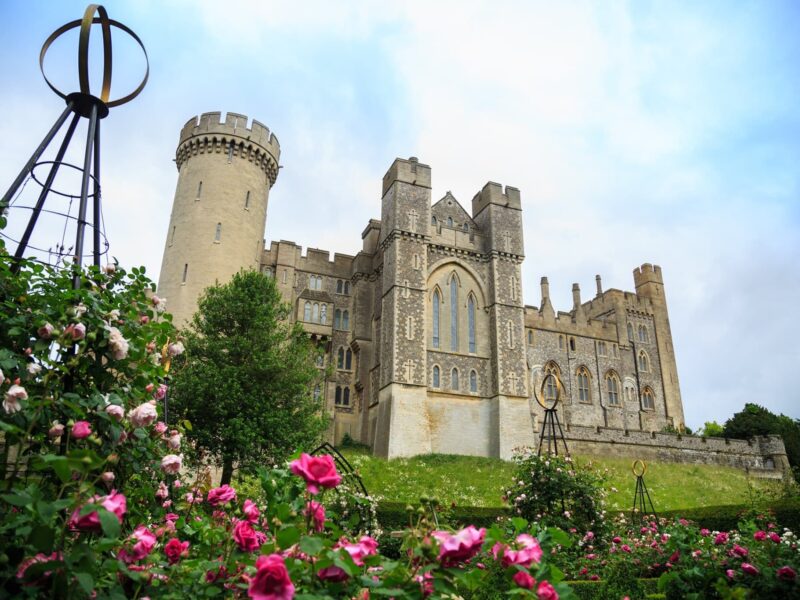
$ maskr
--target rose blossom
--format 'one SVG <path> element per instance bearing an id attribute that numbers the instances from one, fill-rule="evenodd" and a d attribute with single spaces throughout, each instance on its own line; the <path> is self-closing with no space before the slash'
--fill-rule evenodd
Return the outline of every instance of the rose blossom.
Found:
<path id="1" fill-rule="evenodd" d="M 90 424 L 86 420 L 76 421 L 71 430 L 71 436 L 75 439 L 83 439 L 89 436 L 92 432 Z"/>
<path id="2" fill-rule="evenodd" d="M 177 450 L 179 449 L 181 444 L 182 436 L 177 430 L 172 430 L 168 439 L 167 440 L 167 444 L 170 449 Z"/>
<path id="3" fill-rule="evenodd" d="M 126 511 L 126 496 L 113 490 L 106 496 L 96 496 L 89 500 L 88 504 L 93 504 L 98 503 L 107 510 L 113 513 L 121 524 Z M 76 508 L 71 517 L 68 524 L 70 529 L 76 529 L 88 531 L 99 531 L 101 528 L 99 518 L 97 511 L 93 511 L 80 517 L 81 508 Z"/>
<path id="4" fill-rule="evenodd" d="M 558 600 L 559 597 L 558 594 L 554 588 L 550 583 L 546 581 L 542 581 L 537 588 L 537 596 L 539 600 Z"/>
<path id="5" fill-rule="evenodd" d="M 769 537 L 772 541 L 776 543 L 780 543 L 781 539 L 779 535 L 778 534 L 774 532 L 769 532 Z"/>
<path id="6" fill-rule="evenodd" d="M 749 575 L 758 575 L 759 571 L 756 567 L 749 563 L 744 562 L 740 565 L 743 572 Z"/>
<path id="7" fill-rule="evenodd" d="M 150 425 L 157 417 L 157 410 L 155 405 L 155 401 L 148 401 L 129 411 L 128 418 L 134 427 L 144 427 Z"/>
<path id="8" fill-rule="evenodd" d="M 157 541 L 155 536 L 145 525 L 138 525 L 129 539 L 129 541 L 135 540 L 130 552 L 124 548 L 119 551 L 119 558 L 124 562 L 129 563 L 141 560 L 149 555 L 152 551 Z"/>
<path id="9" fill-rule="evenodd" d="M 159 483 L 158 489 L 155 493 L 155 497 L 159 499 L 164 500 L 169 497 L 169 491 L 164 481 Z"/>
<path id="10" fill-rule="evenodd" d="M 123 336 L 118 328 L 111 326 L 105 328 L 108 332 L 108 342 L 109 348 L 114 359 L 121 360 L 127 357 L 129 349 L 129 343 Z"/>
<path id="11" fill-rule="evenodd" d="M 706 528 L 702 528 L 700 531 L 700 535 L 704 537 L 710 535 L 710 531 Z"/>
<path id="12" fill-rule="evenodd" d="M 213 506 L 215 506 L 236 500 L 236 494 L 235 489 L 226 484 L 217 488 L 213 488 L 207 492 L 207 501 Z"/>
<path id="13" fill-rule="evenodd" d="M 747 549 L 738 545 L 739 544 L 734 544 L 732 551 L 735 554 L 741 557 L 746 557 L 749 553 Z"/>
<path id="14" fill-rule="evenodd" d="M 520 565 L 529 568 L 533 562 L 540 562 L 543 552 L 537 540 L 528 534 L 522 534 L 515 538 L 521 549 L 517 550 L 512 550 L 504 548 L 502 563 L 505 568 L 511 565 Z"/>
<path id="15" fill-rule="evenodd" d="M 171 538 L 164 547 L 164 552 L 170 564 L 174 564 L 179 562 L 180 558 L 188 556 L 188 549 L 190 544 L 188 541 L 182 542 L 176 538 Z"/>
<path id="16" fill-rule="evenodd" d="M 233 530 L 233 539 L 241 550 L 247 552 L 253 552 L 259 549 L 260 545 L 254 529 L 249 521 L 242 521 L 240 520 L 235 523 Z"/>
<path id="17" fill-rule="evenodd" d="M 54 561 L 63 561 L 62 553 L 55 551 L 48 556 L 42 553 L 38 553 L 34 556 L 24 560 L 19 565 L 16 573 L 16 577 L 21 580 L 24 580 L 27 569 L 31 566 L 38 563 L 44 563 Z M 38 579 L 29 583 L 38 583 L 47 578 L 52 574 L 52 571 L 44 571 L 38 578 Z"/>
<path id="18" fill-rule="evenodd" d="M 313 501 L 308 502 L 304 511 L 304 515 L 311 518 L 312 524 L 314 531 L 320 533 L 324 530 L 324 526 L 326 517 L 325 508 L 321 503 Z"/>
<path id="19" fill-rule="evenodd" d="M 362 536 L 358 542 L 349 542 L 344 538 L 334 545 L 334 549 L 344 549 L 351 557 L 357 566 L 364 566 L 364 558 L 376 554 L 378 544 L 374 539 L 368 536 Z M 349 578 L 348 574 L 340 567 L 334 565 L 318 570 L 317 575 L 321 580 L 333 582 L 343 582 Z"/>
<path id="20" fill-rule="evenodd" d="M 283 559 L 278 553 L 267 556 L 262 554 L 257 560 L 255 565 L 257 572 L 251 577 L 247 577 L 249 582 L 248 595 L 252 600 L 293 600 L 295 589 L 290 578 Z"/>
<path id="21" fill-rule="evenodd" d="M 307 489 L 311 494 L 317 494 L 320 487 L 329 488 L 334 488 L 341 483 L 341 476 L 337 473 L 334 461 L 330 455 L 316 456 L 311 456 L 303 452 L 299 459 L 292 461 L 290 465 L 292 473 L 301 477 L 306 481 Z"/>
<path id="22" fill-rule="evenodd" d="M 726 576 L 731 580 L 735 578 L 735 571 L 731 569 L 727 569 L 726 572 Z"/>
<path id="23" fill-rule="evenodd" d="M 182 455 L 168 454 L 163 457 L 161 463 L 161 467 L 166 473 L 171 474 L 176 474 L 180 471 L 182 464 Z"/>
<path id="24" fill-rule="evenodd" d="M 484 541 L 486 532 L 485 528 L 477 529 L 471 525 L 454 534 L 442 531 L 436 531 L 432 532 L 432 536 L 439 542 L 439 559 L 446 567 L 469 559 L 479 552 Z"/>
<path id="25" fill-rule="evenodd" d="M 113 482 L 115 478 L 115 474 L 114 473 L 110 471 L 105 471 L 107 472 L 102 473 L 101 478 L 105 483 L 109 483 Z"/>
<path id="26" fill-rule="evenodd" d="M 154 427 L 154 431 L 159 435 L 164 434 L 167 430 L 167 426 L 164 422 L 158 421 Z"/>
<path id="27" fill-rule="evenodd" d="M 86 326 L 82 323 L 75 324 L 71 324 L 66 327 L 64 331 L 65 334 L 71 337 L 73 341 L 78 341 L 84 338 L 86 333 Z"/>
<path id="28" fill-rule="evenodd" d="M 104 272 L 109 275 L 113 274 L 116 270 L 117 266 L 113 263 L 107 263 L 103 268 Z"/>
<path id="29" fill-rule="evenodd" d="M 759 530 L 754 533 L 754 539 L 757 541 L 763 541 L 765 540 L 767 536 L 766 532 Z"/>
<path id="30" fill-rule="evenodd" d="M 64 431 L 64 425 L 59 423 L 58 421 L 54 421 L 51 426 L 48 432 L 48 436 L 51 438 L 58 438 L 62 436 Z"/>
<path id="31" fill-rule="evenodd" d="M 41 338 L 46 340 L 51 338 L 52 334 L 54 330 L 54 326 L 48 322 L 43 325 L 37 329 L 37 335 Z"/>
<path id="32" fill-rule="evenodd" d="M 7 391 L 4 398 L 3 405 L 4 411 L 8 414 L 12 414 L 21 410 L 20 400 L 28 400 L 28 394 L 24 387 L 14 383 Z"/>
<path id="33" fill-rule="evenodd" d="M 156 390 L 155 395 L 155 399 L 158 400 L 162 400 L 164 399 L 166 395 L 168 390 L 168 386 L 164 384 L 159 384 L 158 388 Z"/>
<path id="34" fill-rule="evenodd" d="M 513 576 L 513 580 L 519 587 L 531 590 L 537 581 L 528 573 L 524 571 L 519 571 Z"/>
<path id="35" fill-rule="evenodd" d="M 151 299 L 151 301 L 157 312 L 163 312 L 166 307 L 166 299 L 158 296 L 154 294 Z"/>
<path id="36" fill-rule="evenodd" d="M 168 354 L 172 357 L 176 357 L 182 354 L 185 350 L 184 346 L 182 342 L 179 341 L 168 345 Z"/>
<path id="37" fill-rule="evenodd" d="M 251 523 L 257 523 L 260 515 L 260 512 L 257 506 L 250 499 L 246 499 L 243 506 L 243 513 L 247 521 Z"/>
<path id="38" fill-rule="evenodd" d="M 777 578 L 781 580 L 788 581 L 794 581 L 797 575 L 794 569 L 789 566 L 784 566 L 776 570 Z"/>
<path id="39" fill-rule="evenodd" d="M 109 404 L 106 408 L 106 413 L 119 423 L 124 417 L 125 411 L 122 406 L 114 404 Z"/>
<path id="40" fill-rule="evenodd" d="M 717 534 L 714 540 L 714 544 L 717 545 L 722 545 L 728 542 L 728 535 L 726 532 L 722 532 Z"/>
<path id="41" fill-rule="evenodd" d="M 34 376 L 38 375 L 42 370 L 42 366 L 40 364 L 36 363 L 29 363 L 27 366 L 27 371 L 29 375 Z"/>

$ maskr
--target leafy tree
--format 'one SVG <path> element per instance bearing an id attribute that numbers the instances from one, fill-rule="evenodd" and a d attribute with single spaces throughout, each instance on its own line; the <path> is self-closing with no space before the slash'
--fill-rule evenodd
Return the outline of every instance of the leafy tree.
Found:
<path id="1" fill-rule="evenodd" d="M 792 466 L 800 466 L 800 422 L 785 415 L 776 415 L 767 409 L 753 403 L 747 403 L 742 411 L 734 414 L 732 418 L 727 420 L 724 427 L 724 435 L 731 438 L 746 439 L 758 435 L 778 434 L 782 436 L 786 448 L 789 461 Z"/>
<path id="2" fill-rule="evenodd" d="M 715 421 L 704 422 L 704 426 L 700 432 L 702 436 L 709 437 L 724 437 L 724 427 Z"/>
<path id="3" fill-rule="evenodd" d="M 284 303 L 273 279 L 254 271 L 241 271 L 229 283 L 208 288 L 199 300 L 199 308 L 185 334 L 185 351 L 175 368 L 171 403 L 179 417 L 190 422 L 191 430 L 188 435 L 203 459 L 222 467 L 222 483 L 229 483 L 235 462 L 241 469 L 252 470 L 255 466 L 286 459 L 296 448 L 307 448 L 317 442 L 326 425 L 321 401 L 313 398 L 311 388 L 319 375 L 315 365 L 316 349 L 299 324 L 289 324 L 290 306 Z"/>

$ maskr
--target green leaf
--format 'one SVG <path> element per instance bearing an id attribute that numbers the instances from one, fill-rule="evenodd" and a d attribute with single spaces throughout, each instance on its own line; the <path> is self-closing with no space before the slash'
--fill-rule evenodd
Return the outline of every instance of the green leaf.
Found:
<path id="1" fill-rule="evenodd" d="M 31 497 L 26 494 L 2 494 L 2 499 L 6 502 L 15 506 L 23 507 L 28 506 L 31 502 Z"/>
<path id="2" fill-rule="evenodd" d="M 119 537 L 120 533 L 120 524 L 117 516 L 106 509 L 98 505 L 97 510 L 102 529 L 105 535 L 110 538 L 115 539 Z"/>
<path id="3" fill-rule="evenodd" d="M 300 537 L 300 532 L 295 526 L 289 526 L 279 530 L 276 536 L 278 544 L 282 549 L 286 549 L 299 541 Z"/>
<path id="4" fill-rule="evenodd" d="M 53 530 L 49 527 L 44 525 L 36 525 L 31 532 L 28 538 L 28 542 L 36 548 L 40 552 L 48 554 L 52 551 L 53 544 L 55 535 Z"/>
<path id="5" fill-rule="evenodd" d="M 94 588 L 94 583 L 93 579 L 91 575 L 87 573 L 75 573 L 75 577 L 80 585 L 87 594 L 91 594 Z"/>
<path id="6" fill-rule="evenodd" d="M 569 536 L 565 532 L 557 528 L 551 527 L 547 528 L 547 532 L 552 539 L 555 544 L 558 544 L 566 548 L 571 546 L 572 542 Z"/>
<path id="7" fill-rule="evenodd" d="M 310 556 L 316 556 L 323 549 L 324 545 L 321 539 L 315 537 L 303 536 L 299 544 L 300 551 Z"/>
<path id="8" fill-rule="evenodd" d="M 514 517 L 511 521 L 516 531 L 516 532 L 520 532 L 524 531 L 527 527 L 528 521 L 520 517 Z"/>

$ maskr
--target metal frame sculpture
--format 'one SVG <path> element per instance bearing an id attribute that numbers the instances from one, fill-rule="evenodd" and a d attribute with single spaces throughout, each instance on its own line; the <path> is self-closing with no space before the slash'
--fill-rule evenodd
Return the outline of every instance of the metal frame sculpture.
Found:
<path id="1" fill-rule="evenodd" d="M 544 378 L 538 391 L 534 387 L 534 395 L 537 402 L 545 411 L 545 416 L 542 425 L 537 454 L 541 456 L 545 439 L 547 439 L 547 453 L 559 456 L 559 441 L 563 444 L 565 456 L 569 456 L 569 451 L 558 416 L 557 409 L 558 404 L 561 400 L 563 389 L 563 385 L 558 377 L 552 373 L 548 373 Z M 547 404 L 548 400 L 544 394 L 544 390 L 551 378 L 555 381 L 556 389 L 556 397 L 552 400 L 552 405 Z"/>
<path id="2" fill-rule="evenodd" d="M 636 478 L 636 484 L 633 501 L 633 506 L 631 514 L 631 520 L 633 521 L 637 512 L 641 515 L 650 514 L 654 515 L 657 520 L 657 515 L 651 498 L 644 481 L 644 475 L 647 470 L 647 464 L 642 460 L 638 459 L 632 463 L 632 472 Z M 647 510 L 647 503 L 649 503 L 649 510 Z"/>
<path id="3" fill-rule="evenodd" d="M 17 273 L 21 261 L 29 247 L 42 252 L 46 250 L 29 244 L 41 212 L 48 212 L 77 222 L 74 246 L 70 249 L 75 271 L 73 286 L 79 286 L 80 279 L 78 274 L 84 258 L 84 240 L 89 199 L 92 200 L 93 264 L 100 267 L 102 228 L 100 169 L 100 121 L 109 114 L 109 109 L 129 102 L 137 96 L 145 86 L 149 75 L 149 63 L 146 50 L 140 38 L 125 25 L 109 18 L 106 9 L 100 5 L 93 4 L 88 6 L 82 18 L 65 24 L 51 34 L 41 48 L 39 59 L 40 70 L 49 88 L 66 102 L 66 107 L 27 162 L 0 201 L 0 213 L 13 206 L 17 193 L 30 176 L 42 188 L 35 205 L 31 207 L 32 213 L 23 234 L 17 243 L 12 269 Z M 120 98 L 109 100 L 112 76 L 112 54 L 111 31 L 112 26 L 129 35 L 142 49 L 146 65 L 144 77 L 132 92 Z M 55 87 L 45 74 L 44 61 L 48 50 L 56 39 L 64 33 L 80 26 L 78 53 L 79 91 L 67 94 Z M 99 96 L 91 94 L 89 78 L 89 39 L 92 24 L 100 24 L 102 31 L 103 53 L 103 79 Z M 89 120 L 82 167 L 65 162 L 64 158 L 81 117 Z M 82 175 L 79 195 L 53 189 L 55 178 L 62 166 L 78 170 Z M 55 210 L 45 210 L 45 203 L 50 192 L 70 198 L 70 206 L 74 199 L 79 199 L 77 216 Z M 43 154 L 62 128 L 71 114 L 72 117 L 53 161 L 39 161 Z M 34 169 L 50 165 L 46 180 L 41 181 L 35 176 Z M 66 255 L 63 239 L 58 252 L 59 257 Z M 108 248 L 108 241 L 104 239 L 105 252 Z"/>

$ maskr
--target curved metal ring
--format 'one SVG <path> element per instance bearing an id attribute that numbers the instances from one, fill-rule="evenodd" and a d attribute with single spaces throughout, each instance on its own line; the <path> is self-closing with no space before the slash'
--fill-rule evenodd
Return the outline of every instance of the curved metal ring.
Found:
<path id="1" fill-rule="evenodd" d="M 559 377 L 553 373 L 547 373 L 542 381 L 538 393 L 534 387 L 534 395 L 537 402 L 543 408 L 547 410 L 555 409 L 561 399 L 563 387 Z M 548 380 L 551 377 L 556 381 L 556 397 L 553 401 L 552 406 L 547 406 L 545 397 L 544 396 L 544 390 Z"/>
<path id="2" fill-rule="evenodd" d="M 646 462 L 640 459 L 638 459 L 633 462 L 632 466 L 632 470 L 633 474 L 637 477 L 643 477 L 647 470 L 647 466 Z M 637 472 L 637 465 L 641 465 L 641 473 Z"/>
<path id="3" fill-rule="evenodd" d="M 89 37 L 92 24 L 100 24 L 103 31 L 103 50 L 104 54 L 103 81 L 100 100 L 109 107 L 119 106 L 132 100 L 144 89 L 149 77 L 149 59 L 144 45 L 140 38 L 129 28 L 120 22 L 108 18 L 106 10 L 101 5 L 90 5 L 87 9 L 83 19 L 72 21 L 60 27 L 49 36 L 41 48 L 39 60 L 40 71 L 48 87 L 57 95 L 63 99 L 67 99 L 67 94 L 62 93 L 47 77 L 44 70 L 44 60 L 47 52 L 53 42 L 65 32 L 80 26 L 80 32 L 78 61 L 80 92 L 86 94 L 90 94 L 89 85 L 88 60 Z M 129 94 L 117 99 L 109 101 L 112 70 L 112 60 L 111 27 L 117 28 L 131 36 L 142 49 L 146 63 L 146 70 L 143 78 L 139 85 Z M 93 17 L 95 12 L 99 13 L 100 17 Z"/>

